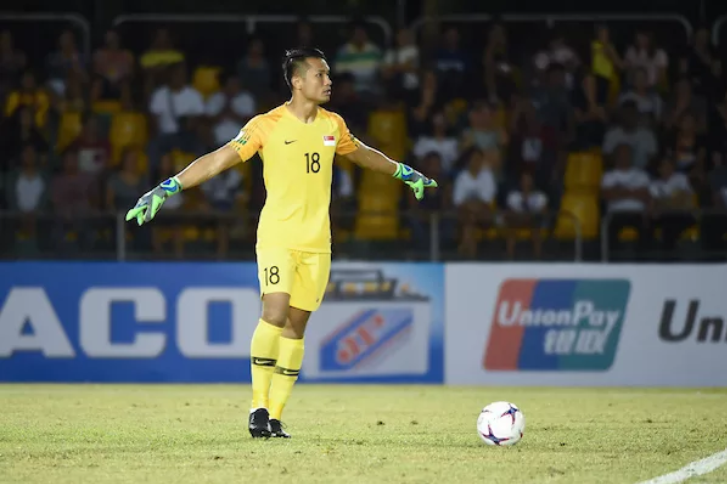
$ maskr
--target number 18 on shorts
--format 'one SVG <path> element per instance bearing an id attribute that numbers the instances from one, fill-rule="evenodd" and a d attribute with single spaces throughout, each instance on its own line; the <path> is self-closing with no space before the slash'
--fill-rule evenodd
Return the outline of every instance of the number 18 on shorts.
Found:
<path id="1" fill-rule="evenodd" d="M 257 249 L 258 274 L 261 296 L 272 293 L 285 293 L 290 294 L 290 306 L 307 311 L 315 311 L 320 305 L 324 297 L 330 274 L 331 254 L 306 252 L 288 249 L 273 248 L 269 249 Z"/>

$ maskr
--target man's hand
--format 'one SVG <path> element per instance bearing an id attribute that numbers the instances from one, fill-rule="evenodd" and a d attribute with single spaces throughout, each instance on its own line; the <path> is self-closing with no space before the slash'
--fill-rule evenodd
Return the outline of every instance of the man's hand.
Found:
<path id="1" fill-rule="evenodd" d="M 402 163 L 398 163 L 398 165 L 394 177 L 406 183 L 413 191 L 417 200 L 421 200 L 424 195 L 424 189 L 432 187 L 436 188 L 438 185 L 436 181 L 425 176 L 421 173 Z"/>
<path id="2" fill-rule="evenodd" d="M 181 191 L 182 187 L 176 177 L 168 179 L 155 188 L 145 194 L 138 200 L 136 205 L 126 213 L 126 222 L 136 218 L 139 227 L 144 223 L 151 221 L 162 206 L 165 200 Z"/>

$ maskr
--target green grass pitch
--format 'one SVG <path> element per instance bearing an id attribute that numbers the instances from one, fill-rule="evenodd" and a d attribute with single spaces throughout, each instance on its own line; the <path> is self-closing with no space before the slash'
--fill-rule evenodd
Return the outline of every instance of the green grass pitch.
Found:
<path id="1" fill-rule="evenodd" d="M 0 483 L 324 483 L 608 483 L 633 483 L 665 474 L 727 447 L 727 390 L 557 389 L 424 386 L 297 386 L 283 418 L 294 439 L 253 441 L 245 428 L 250 395 L 248 385 L 0 385 Z M 486 403 L 504 399 L 518 404 L 526 416 L 527 425 L 523 441 L 511 448 L 487 447 L 480 441 L 475 428 L 477 414 Z M 688 482 L 727 483 L 727 465 Z"/>

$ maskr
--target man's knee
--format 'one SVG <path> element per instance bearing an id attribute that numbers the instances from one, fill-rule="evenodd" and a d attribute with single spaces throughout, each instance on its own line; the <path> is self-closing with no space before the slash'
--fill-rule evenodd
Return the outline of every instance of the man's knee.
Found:
<path id="1" fill-rule="evenodd" d="M 266 322 L 275 326 L 282 328 L 285 326 L 288 319 L 290 295 L 283 293 L 273 293 L 271 294 L 265 294 L 263 297 L 262 319 Z"/>

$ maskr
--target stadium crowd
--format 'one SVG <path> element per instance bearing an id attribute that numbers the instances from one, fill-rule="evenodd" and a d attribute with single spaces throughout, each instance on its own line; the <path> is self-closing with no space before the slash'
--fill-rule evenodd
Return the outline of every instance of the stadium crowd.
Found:
<path id="1" fill-rule="evenodd" d="M 492 23 L 479 43 L 464 43 L 456 26 L 442 28 L 436 44 L 426 46 L 409 30 L 399 31 L 390 47 L 373 41 L 365 25 L 356 22 L 336 50 L 327 52 L 334 79 L 333 100 L 326 108 L 341 114 L 357 137 L 436 178 L 441 186 L 418 204 L 395 184 L 342 163 L 335 165 L 333 193 L 334 239 L 404 239 L 426 251 L 429 245 L 431 213 L 441 213 L 437 227 L 442 243 L 464 258 L 476 258 L 482 241 L 504 240 L 507 257 L 515 257 L 517 240 L 528 239 L 535 257 L 541 257 L 543 233 L 574 238 L 574 223 L 556 214 L 568 212 L 577 218 L 582 237 L 595 240 L 600 234 L 602 217 L 609 213 L 608 238 L 611 248 L 631 242 L 639 249 L 674 249 L 681 238 L 694 238 L 706 250 L 725 250 L 727 191 L 727 77 L 705 29 L 698 29 L 683 50 L 661 47 L 649 30 L 634 30 L 629 38 L 613 39 L 607 25 L 596 25 L 589 39 L 571 39 L 556 27 L 539 49 L 523 52 L 504 24 Z M 145 51 L 131 52 L 119 31 L 109 30 L 91 56 L 84 55 L 72 30 L 61 33 L 56 49 L 44 59 L 30 59 L 8 29 L 0 34 L 0 95 L 4 108 L 0 153 L 0 208 L 16 215 L 4 218 L 3 241 L 12 250 L 43 247 L 57 251 L 71 246 L 87 250 L 113 236 L 114 226 L 91 222 L 93 214 L 127 211 L 141 194 L 197 157 L 232 139 L 248 119 L 288 99 L 276 60 L 283 54 L 268 47 L 269 38 L 255 37 L 245 43 L 246 52 L 227 66 L 188 61 L 188 53 L 176 46 L 172 29 L 159 28 Z M 255 223 L 242 223 L 265 202 L 258 163 L 249 163 L 209 181 L 201 188 L 168 200 L 163 209 L 171 213 L 226 214 L 225 222 L 212 225 L 219 256 L 227 255 L 230 236 L 252 241 Z M 172 218 L 148 230 L 136 229 L 129 235 L 135 247 L 162 255 L 170 243 L 174 254 L 182 257 L 188 240 L 205 237 L 205 223 Z M 313 43 L 315 26 L 301 20 L 293 43 Z M 698 218 L 693 209 L 706 209 Z"/>

